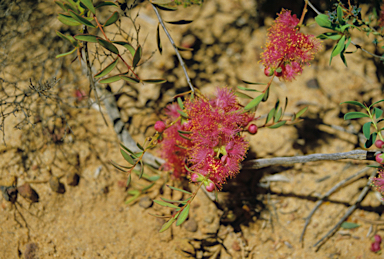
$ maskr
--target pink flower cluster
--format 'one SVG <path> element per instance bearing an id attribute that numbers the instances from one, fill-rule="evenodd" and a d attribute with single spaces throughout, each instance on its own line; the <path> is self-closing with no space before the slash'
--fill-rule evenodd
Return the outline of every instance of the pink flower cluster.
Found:
<path id="1" fill-rule="evenodd" d="M 265 68 L 264 73 L 268 76 L 272 76 L 273 74 L 287 81 L 292 81 L 297 75 L 301 74 L 304 65 L 309 65 L 309 61 L 313 60 L 315 54 L 322 49 L 321 42 L 312 35 L 306 35 L 299 32 L 299 20 L 295 15 L 291 15 L 291 11 L 282 9 L 280 13 L 269 30 L 268 30 L 266 47 L 261 55 L 261 61 Z"/>
<path id="2" fill-rule="evenodd" d="M 378 22 L 380 27 L 384 27 L 384 3 L 382 4 L 380 9 L 381 9 L 379 18 Z"/>
<path id="3" fill-rule="evenodd" d="M 379 173 L 378 177 L 372 178 L 372 186 L 379 192 L 383 195 L 384 195 L 384 172 L 383 170 L 379 170 L 378 173 Z"/>
<path id="4" fill-rule="evenodd" d="M 162 152 L 162 156 L 166 161 L 164 168 L 167 170 L 172 169 L 174 176 L 178 177 L 186 173 L 190 174 L 192 182 L 203 182 L 209 192 L 215 190 L 215 188 L 220 189 L 228 177 L 234 177 L 239 171 L 240 167 L 240 163 L 245 157 L 249 144 L 241 134 L 244 129 L 253 119 L 253 114 L 246 113 L 238 103 L 232 90 L 228 88 L 218 88 L 216 97 L 210 99 L 200 96 L 193 99 L 189 99 L 184 102 L 184 111 L 189 119 L 182 119 L 168 128 L 164 132 L 164 139 L 161 144 Z M 176 109 L 180 109 L 177 104 L 173 104 L 168 107 L 167 115 L 171 120 L 175 120 L 180 116 Z M 180 136 L 179 130 L 185 131 L 189 133 L 181 133 L 190 140 L 188 140 Z M 188 171 L 184 168 L 185 164 L 190 170 Z"/>

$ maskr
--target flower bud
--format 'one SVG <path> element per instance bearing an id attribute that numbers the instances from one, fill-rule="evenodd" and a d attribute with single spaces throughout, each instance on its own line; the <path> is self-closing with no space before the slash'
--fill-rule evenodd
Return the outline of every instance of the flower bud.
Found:
<path id="1" fill-rule="evenodd" d="M 381 149 L 381 147 L 382 149 L 384 145 L 384 141 L 380 139 L 379 139 L 375 141 L 375 145 L 376 147 Z"/>
<path id="2" fill-rule="evenodd" d="M 207 191 L 210 192 L 214 191 L 215 190 L 215 186 L 213 182 L 209 182 L 209 184 L 205 186 Z"/>
<path id="3" fill-rule="evenodd" d="M 274 72 L 273 69 L 272 69 L 269 67 L 265 67 L 264 72 L 265 75 L 269 77 L 273 75 Z"/>
<path id="4" fill-rule="evenodd" d="M 250 126 L 249 124 L 248 131 L 250 134 L 256 134 L 258 130 L 258 129 L 257 125 L 253 124 L 251 124 Z"/>
<path id="5" fill-rule="evenodd" d="M 381 250 L 380 245 L 380 243 L 375 242 L 371 244 L 371 251 L 373 252 L 377 252 Z"/>
<path id="6" fill-rule="evenodd" d="M 381 236 L 376 234 L 374 237 L 374 241 L 375 243 L 379 243 L 379 245 L 382 241 Z"/>
<path id="7" fill-rule="evenodd" d="M 154 126 L 155 130 L 159 132 L 160 133 L 161 133 L 165 130 L 166 126 L 164 122 L 162 121 L 157 121 Z"/>
<path id="8" fill-rule="evenodd" d="M 382 153 L 378 154 L 377 154 L 375 158 L 376 162 L 381 163 L 379 164 L 384 164 L 384 154 Z"/>
<path id="9" fill-rule="evenodd" d="M 277 77 L 281 77 L 283 75 L 282 68 L 280 67 L 278 68 L 274 71 L 275 76 Z"/>

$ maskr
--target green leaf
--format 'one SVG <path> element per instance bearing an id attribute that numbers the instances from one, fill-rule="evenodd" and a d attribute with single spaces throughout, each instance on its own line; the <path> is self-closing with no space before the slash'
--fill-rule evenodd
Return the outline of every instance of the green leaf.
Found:
<path id="1" fill-rule="evenodd" d="M 360 225 L 356 223 L 350 222 L 343 222 L 340 227 L 346 229 L 353 229 L 359 227 Z"/>
<path id="2" fill-rule="evenodd" d="M 158 200 L 154 200 L 154 202 L 162 206 L 167 207 L 174 208 L 178 209 L 179 208 L 178 206 L 164 201 Z"/>
<path id="3" fill-rule="evenodd" d="M 366 114 L 361 112 L 350 112 L 344 115 L 344 120 L 347 120 L 360 118 L 367 117 L 369 118 L 369 115 Z"/>
<path id="4" fill-rule="evenodd" d="M 132 168 L 132 165 L 131 167 L 123 166 L 118 164 L 112 160 L 110 160 L 110 162 L 116 169 L 126 172 L 124 171 L 128 171 L 127 170 Z"/>
<path id="5" fill-rule="evenodd" d="M 114 23 L 119 19 L 119 15 L 117 11 L 115 11 L 107 20 L 104 24 L 103 27 L 106 27 Z"/>
<path id="6" fill-rule="evenodd" d="M 275 113 L 275 108 L 272 108 L 268 114 L 266 120 L 265 124 L 267 124 L 273 117 Z"/>
<path id="7" fill-rule="evenodd" d="M 128 162 L 133 165 L 135 164 L 135 162 L 132 158 L 125 150 L 121 149 L 120 150 L 122 155 L 124 159 Z"/>
<path id="8" fill-rule="evenodd" d="M 99 78 L 104 76 L 111 72 L 114 69 L 118 62 L 118 57 L 115 57 L 117 58 L 102 70 L 93 77 L 98 78 Z"/>
<path id="9" fill-rule="evenodd" d="M 80 0 L 88 9 L 89 10 L 94 14 L 96 14 L 96 12 L 95 8 L 92 3 L 92 0 Z"/>
<path id="10" fill-rule="evenodd" d="M 75 35 L 74 38 L 78 40 L 83 41 L 95 43 L 97 43 L 98 36 L 94 35 L 86 34 L 77 34 L 79 35 Z"/>
<path id="11" fill-rule="evenodd" d="M 369 108 L 370 108 L 374 105 L 384 101 L 384 99 L 381 100 L 376 102 L 370 105 Z"/>
<path id="12" fill-rule="evenodd" d="M 377 136 L 377 133 L 375 132 L 371 134 L 369 138 L 365 143 L 365 145 L 364 143 L 365 148 L 369 148 L 370 147 L 374 144 Z"/>
<path id="13" fill-rule="evenodd" d="M 124 203 L 128 204 L 136 200 L 140 195 L 141 194 L 139 190 L 134 190 L 130 191 L 127 193 L 134 196 L 132 197 L 125 201 L 127 202 Z"/>
<path id="14" fill-rule="evenodd" d="M 343 104 L 347 103 L 345 104 L 350 104 L 362 107 L 362 108 L 366 109 L 366 108 L 362 103 L 355 101 L 348 101 L 344 102 L 340 103 L 340 105 Z"/>
<path id="15" fill-rule="evenodd" d="M 350 27 L 354 27 L 354 26 L 350 24 L 347 24 L 342 26 L 337 30 L 339 31 L 343 33 L 344 33 L 345 30 Z"/>
<path id="16" fill-rule="evenodd" d="M 336 32 L 328 32 L 326 33 L 321 34 L 316 38 L 322 39 L 326 39 L 339 40 L 342 36 L 342 35 Z"/>
<path id="17" fill-rule="evenodd" d="M 362 126 L 364 136 L 368 139 L 370 136 L 370 127 L 372 122 L 368 122 L 364 124 L 363 127 Z"/>
<path id="18" fill-rule="evenodd" d="M 182 224 L 187 218 L 189 213 L 190 205 L 191 204 L 187 204 L 187 206 L 181 211 L 176 223 L 176 226 L 178 226 Z"/>
<path id="19" fill-rule="evenodd" d="M 188 203 L 187 202 L 190 198 L 187 199 L 182 201 L 178 200 L 174 200 L 168 199 L 161 197 L 162 200 L 166 202 L 173 203 L 184 204 Z"/>
<path id="20" fill-rule="evenodd" d="M 113 41 L 114 44 L 116 44 L 120 45 L 124 47 L 131 53 L 132 57 L 134 56 L 135 52 L 135 50 L 133 46 L 127 42 L 121 41 Z"/>
<path id="21" fill-rule="evenodd" d="M 262 97 L 262 102 L 266 102 L 268 99 L 270 91 L 270 87 L 269 89 L 268 87 L 265 93 L 263 99 Z"/>
<path id="22" fill-rule="evenodd" d="M 145 192 L 155 185 L 155 183 L 152 183 L 148 185 L 141 190 L 141 192 Z"/>
<path id="23" fill-rule="evenodd" d="M 69 11 L 69 13 L 72 17 L 74 19 L 78 22 L 89 27 L 96 28 L 96 26 L 94 25 L 89 21 L 85 18 L 72 11 Z"/>
<path id="24" fill-rule="evenodd" d="M 263 92 L 261 91 L 260 91 L 253 89 L 243 87 L 239 86 L 237 86 L 238 89 L 246 91 L 259 92 Z"/>
<path id="25" fill-rule="evenodd" d="M 78 26 L 82 24 L 76 21 L 76 20 L 69 16 L 59 13 L 58 16 L 58 20 L 64 24 L 70 26 Z"/>
<path id="26" fill-rule="evenodd" d="M 285 124 L 287 122 L 284 120 L 282 121 L 281 121 L 278 123 L 268 127 L 269 128 L 273 129 L 276 128 L 277 128 Z"/>
<path id="27" fill-rule="evenodd" d="M 121 75 L 120 78 L 128 82 L 135 83 L 140 83 L 140 80 L 134 77 L 127 76 L 125 75 Z"/>
<path id="28" fill-rule="evenodd" d="M 343 18 L 343 11 L 340 5 L 338 5 L 337 8 L 337 15 L 338 21 L 340 25 L 344 25 L 345 23 L 345 22 Z"/>
<path id="29" fill-rule="evenodd" d="M 76 48 L 66 53 L 60 54 L 56 56 L 56 58 L 60 58 L 71 54 L 75 52 L 76 50 Z"/>
<path id="30" fill-rule="evenodd" d="M 341 52 L 344 48 L 345 39 L 345 35 L 343 35 L 341 39 L 338 42 L 335 49 L 332 51 L 331 56 L 334 57 L 341 53 Z"/>
<path id="31" fill-rule="evenodd" d="M 187 169 L 186 170 L 192 173 L 194 173 L 194 171 L 193 171 L 188 167 L 186 166 L 188 165 L 183 166 Z"/>
<path id="32" fill-rule="evenodd" d="M 376 107 L 375 106 L 374 111 L 376 119 L 378 119 L 383 114 L 383 110 L 380 109 Z"/>
<path id="33" fill-rule="evenodd" d="M 112 43 L 100 38 L 97 39 L 97 40 L 99 44 L 108 50 L 116 54 L 119 54 L 119 51 L 118 50 Z"/>
<path id="34" fill-rule="evenodd" d="M 104 6 L 111 6 L 120 7 L 118 5 L 112 2 L 103 2 L 99 4 L 95 7 L 97 9 Z"/>
<path id="35" fill-rule="evenodd" d="M 282 109 L 280 106 L 280 109 L 275 113 L 274 118 L 274 122 L 278 122 L 280 119 L 282 115 Z"/>
<path id="36" fill-rule="evenodd" d="M 129 174 L 126 184 L 126 188 L 127 186 L 128 188 L 131 181 L 131 174 Z"/>
<path id="37" fill-rule="evenodd" d="M 185 118 L 188 118 L 187 114 L 180 110 L 177 110 L 178 113 Z"/>
<path id="38" fill-rule="evenodd" d="M 190 138 L 189 138 L 179 133 L 179 136 L 185 139 L 190 140 L 192 139 Z"/>
<path id="39" fill-rule="evenodd" d="M 163 225 L 159 232 L 160 233 L 161 233 L 168 229 L 173 223 L 176 219 L 177 218 L 173 217 Z"/>
<path id="40" fill-rule="evenodd" d="M 143 175 L 144 171 L 144 165 L 142 160 L 139 160 L 140 166 L 140 173 L 139 178 L 140 180 Z"/>
<path id="41" fill-rule="evenodd" d="M 65 35 L 58 31 L 56 31 L 56 34 L 60 37 L 65 40 L 67 40 L 73 44 L 75 41 L 72 36 L 69 36 Z"/>
<path id="42" fill-rule="evenodd" d="M 179 20 L 177 21 L 164 21 L 167 23 L 177 25 L 181 25 L 188 24 L 194 21 L 192 20 Z"/>
<path id="43" fill-rule="evenodd" d="M 193 51 L 193 48 L 189 48 L 178 46 L 175 47 L 180 51 Z"/>
<path id="44" fill-rule="evenodd" d="M 246 94 L 236 91 L 234 94 L 238 97 L 241 98 L 249 99 L 253 99 L 254 98 Z"/>
<path id="45" fill-rule="evenodd" d="M 158 49 L 160 54 L 162 54 L 162 46 L 160 36 L 160 25 L 158 22 L 156 33 L 156 41 Z"/>
<path id="46" fill-rule="evenodd" d="M 137 142 L 137 146 L 140 150 L 144 151 L 144 148 L 138 143 Z"/>
<path id="47" fill-rule="evenodd" d="M 76 13 L 78 12 L 78 11 L 74 5 L 69 5 L 71 4 L 64 3 L 64 7 L 67 11 L 71 11 L 70 10 Z"/>
<path id="48" fill-rule="evenodd" d="M 378 169 L 381 168 L 383 167 L 380 165 L 367 165 L 367 167 L 376 168 Z"/>
<path id="49" fill-rule="evenodd" d="M 182 192 L 188 194 L 192 195 L 192 193 L 184 190 L 182 189 L 177 188 L 169 185 L 166 186 L 169 187 L 171 189 Z"/>
<path id="50" fill-rule="evenodd" d="M 167 80 L 165 79 L 161 79 L 161 78 L 159 79 L 143 79 L 142 82 L 152 84 L 161 84 L 167 82 Z"/>
<path id="51" fill-rule="evenodd" d="M 62 2 L 58 1 L 54 1 L 55 3 L 63 9 L 63 11 L 67 11 L 67 10 L 64 6 Z"/>
<path id="52" fill-rule="evenodd" d="M 114 76 L 113 76 L 100 80 L 99 83 L 112 83 L 118 81 L 122 79 L 120 76 L 121 75 L 116 75 Z"/>
<path id="53" fill-rule="evenodd" d="M 316 23 L 320 26 L 324 28 L 326 28 L 330 29 L 335 30 L 336 26 L 337 25 L 332 24 L 330 20 L 329 22 L 329 18 L 328 15 L 324 14 L 320 14 L 315 17 L 315 19 Z"/>
<path id="54" fill-rule="evenodd" d="M 184 111 L 184 106 L 181 98 L 179 96 L 177 99 L 178 104 L 182 111 L 183 109 Z"/>
<path id="55" fill-rule="evenodd" d="M 260 103 L 264 96 L 264 94 L 262 94 L 260 95 L 255 98 L 243 108 L 247 111 L 255 107 Z"/>
<path id="56" fill-rule="evenodd" d="M 296 119 L 297 119 L 307 111 L 308 107 L 306 107 L 300 110 L 300 111 L 296 113 L 295 118 Z"/>
<path id="57" fill-rule="evenodd" d="M 142 55 L 142 49 L 140 45 L 137 48 L 133 57 L 133 61 L 132 66 L 135 67 L 136 67 L 140 60 Z"/>
<path id="58" fill-rule="evenodd" d="M 257 85 L 266 85 L 268 84 L 264 83 L 251 82 L 243 80 L 241 80 L 242 82 L 246 84 Z M 241 89 L 244 90 L 246 89 Z"/>
<path id="59" fill-rule="evenodd" d="M 167 7 L 153 3 L 153 0 L 151 1 L 154 6 L 159 9 L 165 11 L 175 11 L 178 9 L 174 7 Z"/>

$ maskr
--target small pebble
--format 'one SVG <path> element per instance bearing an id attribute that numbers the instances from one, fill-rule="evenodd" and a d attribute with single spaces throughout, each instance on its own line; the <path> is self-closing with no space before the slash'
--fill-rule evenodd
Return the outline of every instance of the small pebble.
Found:
<path id="1" fill-rule="evenodd" d="M 306 86 L 311 89 L 319 89 L 320 87 L 319 88 L 319 83 L 317 79 L 318 78 L 314 78 L 312 79 L 311 79 L 306 82 Z"/>
<path id="2" fill-rule="evenodd" d="M 35 190 L 31 187 L 29 183 L 25 183 L 17 188 L 19 194 L 24 198 L 30 201 L 31 202 L 38 202 L 39 200 L 39 196 Z"/>
<path id="3" fill-rule="evenodd" d="M 61 183 L 57 177 L 53 176 L 52 175 L 49 181 L 50 186 L 52 191 L 54 191 L 54 192 L 62 194 L 65 193 L 65 186 Z"/>
<path id="4" fill-rule="evenodd" d="M 36 243 L 28 243 L 26 246 L 24 254 L 24 258 L 27 259 L 36 259 L 38 258 L 36 254 L 38 247 Z"/>
<path id="5" fill-rule="evenodd" d="M 147 196 L 143 197 L 142 197 L 139 202 L 139 206 L 146 209 L 152 206 L 153 205 L 153 201 Z"/>
<path id="6" fill-rule="evenodd" d="M 192 232 L 196 232 L 198 228 L 197 222 L 192 218 L 191 218 L 183 224 L 184 227 L 187 231 Z"/>
<path id="7" fill-rule="evenodd" d="M 240 244 L 236 241 L 234 241 L 232 245 L 232 249 L 236 251 L 241 251 L 241 249 Z"/>
<path id="8" fill-rule="evenodd" d="M 79 184 L 79 180 L 80 178 L 78 174 L 73 172 L 69 173 L 68 173 L 66 178 L 67 182 L 68 185 L 71 186 L 77 186 Z"/>

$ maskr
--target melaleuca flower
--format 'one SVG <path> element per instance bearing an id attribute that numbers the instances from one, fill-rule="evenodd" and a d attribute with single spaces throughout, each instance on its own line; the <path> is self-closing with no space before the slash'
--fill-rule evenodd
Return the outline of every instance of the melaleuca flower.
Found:
<path id="1" fill-rule="evenodd" d="M 384 27 L 384 2 L 381 6 L 381 9 L 379 18 L 378 22 L 380 27 Z"/>
<path id="2" fill-rule="evenodd" d="M 266 47 L 261 55 L 261 62 L 265 67 L 264 74 L 271 76 L 273 71 L 275 75 L 287 81 L 291 81 L 302 72 L 304 65 L 309 65 L 309 61 L 313 60 L 315 54 L 322 49 L 321 42 L 312 35 L 307 35 L 300 33 L 298 28 L 299 20 L 295 15 L 291 15 L 291 11 L 282 9 L 280 13 L 269 30 L 268 30 Z"/>
<path id="3" fill-rule="evenodd" d="M 378 177 L 376 177 L 372 178 L 372 186 L 379 192 L 383 195 L 384 195 L 384 172 L 383 170 L 379 170 L 379 173 Z"/>
<path id="4" fill-rule="evenodd" d="M 203 182 L 208 191 L 212 191 L 215 189 L 220 189 L 228 177 L 233 177 L 240 171 L 240 164 L 244 159 L 249 146 L 248 142 L 244 138 L 241 133 L 244 129 L 254 118 L 254 114 L 244 113 L 242 108 L 238 103 L 232 90 L 228 88 L 218 88 L 217 93 L 215 98 L 209 99 L 201 96 L 190 99 L 184 102 L 184 111 L 188 118 L 179 119 L 176 123 L 166 129 L 163 134 L 164 139 L 161 145 L 161 156 L 167 161 L 162 168 L 172 171 L 174 176 L 178 177 L 187 173 L 185 167 L 187 165 L 189 169 L 190 179 L 194 182 Z M 167 107 L 166 113 L 171 120 L 177 120 L 181 115 L 176 111 L 180 108 L 176 103 Z M 184 135 L 190 139 L 181 138 L 179 130 L 189 133 Z"/>

